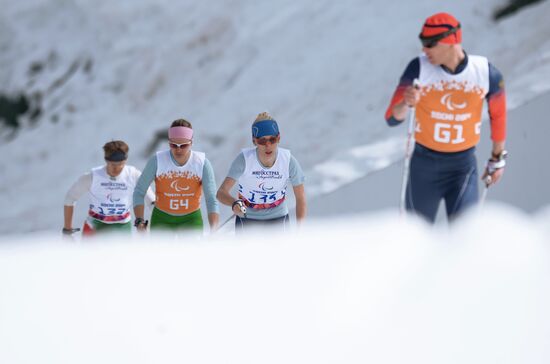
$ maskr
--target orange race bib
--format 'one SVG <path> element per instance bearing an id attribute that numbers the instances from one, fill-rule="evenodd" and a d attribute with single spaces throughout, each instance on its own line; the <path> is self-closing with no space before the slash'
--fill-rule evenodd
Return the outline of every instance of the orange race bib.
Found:
<path id="1" fill-rule="evenodd" d="M 156 191 L 156 207 L 165 212 L 172 215 L 185 215 L 194 212 L 200 208 L 200 201 L 202 193 L 202 174 L 205 157 L 204 153 L 192 151 L 190 156 L 185 165 L 180 166 L 175 164 L 170 155 L 170 151 L 157 152 L 157 169 L 155 181 Z"/>
<path id="2" fill-rule="evenodd" d="M 165 212 L 174 215 L 184 215 L 195 211 L 200 208 L 200 200 L 202 192 L 202 180 L 197 176 L 187 171 L 185 172 L 173 172 L 164 174 L 157 176 L 155 180 L 156 194 L 156 207 Z"/>
<path id="3" fill-rule="evenodd" d="M 415 138 L 418 143 L 433 150 L 444 152 L 456 152 L 466 150 L 476 145 L 480 139 L 482 114 L 485 91 L 479 87 L 468 85 L 467 81 L 461 82 L 450 81 L 446 82 L 441 81 L 438 85 L 429 85 L 421 88 L 421 97 L 416 109 L 416 123 Z"/>

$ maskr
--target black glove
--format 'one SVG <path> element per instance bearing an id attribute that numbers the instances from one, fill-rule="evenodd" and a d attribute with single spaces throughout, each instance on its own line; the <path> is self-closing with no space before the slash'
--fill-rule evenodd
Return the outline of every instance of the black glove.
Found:
<path id="1" fill-rule="evenodd" d="M 140 217 L 136 218 L 134 222 L 134 225 L 136 228 L 140 225 L 144 225 L 145 229 L 146 228 L 148 224 L 148 220 L 144 220 L 143 218 L 138 218 Z"/>
<path id="2" fill-rule="evenodd" d="M 235 201 L 234 201 L 232 205 L 232 210 L 237 205 L 245 217 L 247 209 L 243 201 L 244 200 L 239 199 Z"/>
<path id="3" fill-rule="evenodd" d="M 73 228 L 69 229 L 63 228 L 62 230 L 62 234 L 67 235 L 71 235 L 75 233 L 80 231 L 80 228 Z"/>

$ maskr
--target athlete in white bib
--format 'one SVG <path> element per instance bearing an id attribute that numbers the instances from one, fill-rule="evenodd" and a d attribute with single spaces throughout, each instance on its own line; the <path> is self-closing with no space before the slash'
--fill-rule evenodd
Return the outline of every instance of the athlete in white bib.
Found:
<path id="1" fill-rule="evenodd" d="M 95 168 L 81 176 L 71 187 L 66 195 L 64 205 L 64 227 L 62 231 L 65 234 L 72 234 L 80 230 L 72 225 L 75 203 L 85 193 L 89 194 L 89 205 L 88 216 L 83 227 L 83 235 L 92 235 L 98 232 L 109 232 L 122 231 L 131 232 L 131 217 L 132 197 L 136 183 L 142 173 L 136 168 L 126 164 L 129 147 L 124 141 L 110 141 L 103 146 L 106 164 Z M 149 190 L 148 200 L 154 201 L 154 194 Z"/>
<path id="2" fill-rule="evenodd" d="M 260 113 L 252 126 L 252 141 L 256 147 L 243 149 L 233 162 L 227 176 L 218 191 L 217 196 L 218 200 L 225 205 L 232 206 L 232 210 L 236 217 L 235 225 L 237 233 L 249 228 L 262 229 L 266 227 L 273 227 L 283 231 L 288 228 L 288 209 L 286 200 L 288 180 L 291 182 L 296 200 L 296 219 L 299 224 L 303 221 L 306 215 L 306 201 L 304 187 L 304 176 L 300 165 L 287 149 L 279 148 L 280 136 L 277 122 L 267 113 Z M 238 183 L 238 190 L 235 198 L 231 193 L 231 189 Z"/>

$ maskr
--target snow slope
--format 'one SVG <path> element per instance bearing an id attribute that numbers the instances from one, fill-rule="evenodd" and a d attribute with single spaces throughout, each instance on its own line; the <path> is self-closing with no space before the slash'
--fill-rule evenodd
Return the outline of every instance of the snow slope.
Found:
<path id="1" fill-rule="evenodd" d="M 162 239 L 129 241 L 122 238 L 78 245 L 60 242 L 58 237 L 28 237 L 0 247 L 0 363 L 253 363 L 476 363 L 545 364 L 550 358 L 550 292 L 550 254 L 548 221 L 550 210 L 534 219 L 516 210 L 501 207 L 486 209 L 486 216 L 470 215 L 449 231 L 437 231 L 414 221 L 401 220 L 398 229 L 393 214 L 359 215 L 350 222 L 332 221 L 332 231 L 320 226 L 283 240 L 270 234 L 234 239 L 224 236 L 193 243 Z"/>
<path id="2" fill-rule="evenodd" d="M 0 17 L 0 84 L 3 92 L 41 92 L 43 99 L 43 117 L 36 126 L 22 130 L 14 141 L 0 144 L 0 197 L 6 207 L 0 213 L 0 234 L 10 234 L 59 229 L 62 221 L 62 200 L 67 189 L 80 174 L 103 162 L 101 147 L 108 140 L 122 138 L 131 146 L 130 163 L 142 168 L 148 155 L 147 148 L 157 131 L 165 129 L 174 118 L 185 117 L 192 121 L 197 134 L 195 149 L 205 151 L 213 164 L 218 182 L 222 180 L 232 159 L 241 148 L 250 144 L 249 126 L 256 113 L 268 109 L 280 120 L 284 146 L 290 148 L 307 171 L 309 198 L 319 198 L 401 159 L 404 128 L 387 128 L 382 117 L 399 76 L 409 60 L 420 52 L 416 36 L 425 17 L 436 11 L 449 10 L 461 20 L 464 28 L 464 46 L 469 53 L 487 55 L 506 77 L 511 108 L 518 106 L 548 90 L 550 44 L 547 1 L 527 9 L 496 25 L 489 17 L 500 0 L 448 2 L 421 0 L 412 5 L 405 1 L 290 1 L 260 2 L 241 0 L 209 2 L 136 1 L 122 2 L 71 0 L 27 0 L 23 2 L 3 2 Z M 83 219 L 86 202 L 81 200 L 74 223 Z M 42 72 L 31 74 L 29 70 L 36 63 L 43 65 Z M 341 195 L 341 204 L 358 197 Z"/>
<path id="3" fill-rule="evenodd" d="M 0 143 L 0 277 L 0 363 L 110 363 L 337 363 L 549 363 L 549 270 L 550 212 L 544 137 L 550 132 L 544 110 L 549 101 L 550 5 L 545 1 L 495 25 L 490 19 L 491 11 L 505 0 L 447 2 L 435 1 L 328 1 L 320 0 L 257 2 L 241 0 L 203 2 L 171 1 L 0 0 L 0 92 L 42 92 L 44 113 L 38 125 L 22 130 L 14 141 Z M 296 235 L 282 237 L 270 234 L 234 238 L 222 234 L 198 240 L 151 237 L 141 240 L 120 238 L 76 244 L 59 240 L 63 195 L 76 177 L 102 161 L 101 145 L 116 137 L 130 142 L 130 163 L 143 168 L 152 136 L 180 116 L 192 120 L 197 134 L 195 149 L 207 152 L 220 183 L 234 155 L 249 142 L 249 126 L 257 112 L 269 109 L 280 120 L 284 146 L 292 149 L 306 171 L 312 223 Z M 396 217 L 405 129 L 386 127 L 382 116 L 401 71 L 420 48 L 416 37 L 423 18 L 441 9 L 453 12 L 463 22 L 466 51 L 487 55 L 506 76 L 510 110 L 510 162 L 503 183 L 489 192 L 489 202 L 483 212 L 473 211 L 448 229 Z M 486 124 L 480 150 L 480 165 L 489 148 Z M 86 202 L 79 202 L 75 224 L 83 220 Z M 38 63 L 42 71 L 28 73 Z"/>

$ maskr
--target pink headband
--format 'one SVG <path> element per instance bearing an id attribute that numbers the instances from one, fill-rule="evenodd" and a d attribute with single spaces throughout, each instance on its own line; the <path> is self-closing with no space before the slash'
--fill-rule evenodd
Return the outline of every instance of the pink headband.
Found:
<path id="1" fill-rule="evenodd" d="M 191 128 L 182 126 L 178 126 L 174 127 L 170 127 L 169 130 L 168 135 L 169 139 L 180 138 L 188 139 L 191 140 L 193 135 L 193 131 Z"/>

